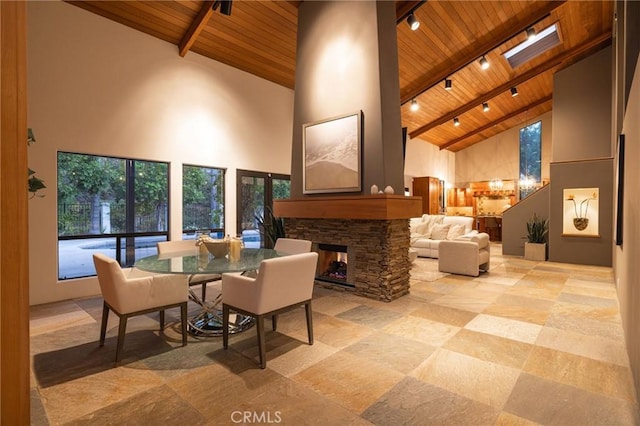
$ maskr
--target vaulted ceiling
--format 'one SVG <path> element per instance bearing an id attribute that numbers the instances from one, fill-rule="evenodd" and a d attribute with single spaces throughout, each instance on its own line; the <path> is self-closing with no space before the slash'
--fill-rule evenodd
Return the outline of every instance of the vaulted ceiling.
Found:
<path id="1" fill-rule="evenodd" d="M 400 93 L 402 106 L 402 122 L 410 136 L 455 152 L 463 149 L 551 110 L 553 95 L 553 74 L 611 43 L 614 5 L 612 1 L 431 1 L 396 1 Z M 297 16 L 300 1 L 232 1 L 231 15 L 221 14 L 222 2 L 193 0 L 189 1 L 68 1 L 72 4 L 176 45 L 176 55 L 184 56 L 191 51 L 293 89 L 295 80 Z M 502 54 L 526 40 L 526 29 L 533 28 L 538 34 L 553 24 L 557 25 L 559 44 L 513 67 Z M 422 25 L 413 32 L 405 22 L 411 11 Z M 490 64 L 488 69 L 482 70 L 478 61 L 484 55 Z M 452 90 L 444 90 L 445 79 L 451 80 Z M 413 99 L 421 106 L 416 112 L 410 106 Z M 511 87 L 517 88 L 518 96 L 511 96 Z M 489 111 L 483 111 L 482 103 L 488 103 Z M 455 117 L 461 125 L 452 125 Z"/>

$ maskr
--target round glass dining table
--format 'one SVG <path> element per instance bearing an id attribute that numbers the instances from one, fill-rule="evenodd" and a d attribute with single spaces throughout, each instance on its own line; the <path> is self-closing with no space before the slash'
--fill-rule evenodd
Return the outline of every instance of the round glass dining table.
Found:
<path id="1" fill-rule="evenodd" d="M 260 264 L 263 260 L 287 255 L 272 249 L 256 248 L 243 248 L 239 260 L 230 261 L 228 256 L 220 257 L 215 257 L 208 253 L 200 255 L 197 247 L 193 250 L 154 255 L 139 259 L 135 262 L 134 267 L 147 272 L 170 274 L 181 274 L 188 275 L 190 280 L 198 279 L 198 275 L 216 275 L 226 273 L 245 273 L 259 269 Z M 221 296 L 220 292 L 212 301 L 203 300 L 189 287 L 190 298 L 201 308 L 197 314 L 188 319 L 188 330 L 191 335 L 206 337 L 222 335 Z M 243 331 L 252 326 L 254 322 L 252 318 L 237 314 L 234 319 L 230 317 L 230 333 L 235 333 Z"/>

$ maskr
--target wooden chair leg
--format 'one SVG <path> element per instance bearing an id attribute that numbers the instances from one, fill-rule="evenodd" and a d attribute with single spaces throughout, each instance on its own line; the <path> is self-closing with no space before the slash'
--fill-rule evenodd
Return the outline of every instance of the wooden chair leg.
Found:
<path id="1" fill-rule="evenodd" d="M 119 364 L 121 359 L 123 344 L 124 344 L 125 334 L 128 316 L 126 315 L 121 315 L 119 323 L 119 328 L 117 341 L 116 358 L 116 364 Z"/>
<path id="2" fill-rule="evenodd" d="M 260 368 L 265 369 L 266 367 L 266 350 L 265 345 L 264 322 L 264 316 L 258 315 L 256 319 L 257 327 L 258 341 Z"/>
<path id="3" fill-rule="evenodd" d="M 105 339 L 106 335 L 106 331 L 109 313 L 109 308 L 106 303 L 104 301 L 103 308 L 100 336 L 100 343 L 99 345 L 100 347 L 104 346 Z"/>
<path id="4" fill-rule="evenodd" d="M 203 302 L 206 301 L 206 296 L 207 284 L 209 283 L 203 283 L 202 286 L 202 300 Z"/>
<path id="5" fill-rule="evenodd" d="M 163 330 L 164 328 L 165 318 L 165 314 L 164 310 L 160 310 L 159 315 L 160 313 L 160 330 Z"/>
<path id="6" fill-rule="evenodd" d="M 311 301 L 310 301 L 305 304 L 306 321 L 307 323 L 308 334 L 309 344 L 312 345 L 314 341 L 313 340 L 313 333 L 312 314 L 312 310 Z"/>
<path id="7" fill-rule="evenodd" d="M 183 302 L 180 307 L 181 311 L 181 320 L 182 340 L 182 346 L 186 346 L 187 344 L 187 302 Z"/>
<path id="8" fill-rule="evenodd" d="M 222 326 L 223 330 L 223 347 L 224 349 L 228 349 L 229 330 L 229 307 L 223 303 L 223 322 Z"/>
<path id="9" fill-rule="evenodd" d="M 272 327 L 273 331 L 276 331 L 277 329 L 277 315 L 272 315 Z"/>

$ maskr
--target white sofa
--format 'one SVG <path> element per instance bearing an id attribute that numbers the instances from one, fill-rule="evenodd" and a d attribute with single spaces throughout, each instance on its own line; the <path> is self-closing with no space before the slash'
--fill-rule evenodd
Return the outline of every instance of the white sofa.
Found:
<path id="1" fill-rule="evenodd" d="M 474 218 L 472 217 L 459 216 L 429 215 L 426 214 L 421 217 L 410 219 L 411 243 L 411 248 L 417 251 L 417 255 L 421 257 L 438 258 L 439 246 L 440 242 L 444 240 L 452 240 L 460 238 L 469 238 L 473 235 L 477 234 L 477 230 L 472 230 Z"/>

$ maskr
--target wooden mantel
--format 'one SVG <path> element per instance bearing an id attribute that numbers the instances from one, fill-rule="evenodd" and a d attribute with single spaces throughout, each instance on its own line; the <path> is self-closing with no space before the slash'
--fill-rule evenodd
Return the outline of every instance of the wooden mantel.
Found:
<path id="1" fill-rule="evenodd" d="M 421 197 L 397 195 L 378 194 L 374 195 L 336 196 L 311 197 L 279 200 L 274 200 L 274 213 L 275 217 L 292 218 L 348 219 L 381 220 L 406 219 L 421 216 Z"/>

